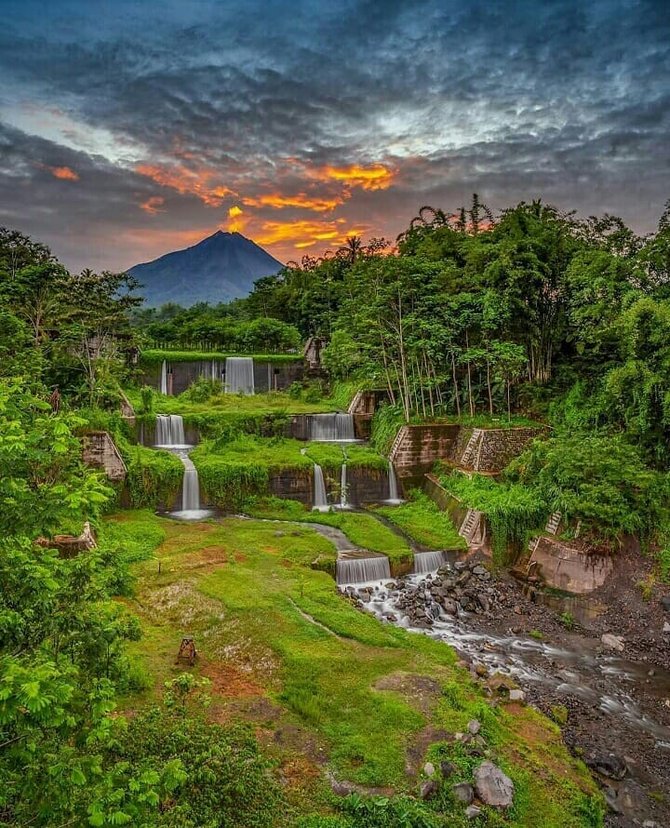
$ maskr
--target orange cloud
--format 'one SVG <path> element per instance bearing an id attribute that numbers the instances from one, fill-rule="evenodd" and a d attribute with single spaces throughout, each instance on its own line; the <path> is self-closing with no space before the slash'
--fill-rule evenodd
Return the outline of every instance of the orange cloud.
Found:
<path id="1" fill-rule="evenodd" d="M 78 173 L 66 166 L 58 166 L 54 167 L 48 166 L 45 168 L 48 169 L 54 177 L 61 180 L 78 181 L 79 177 Z"/>
<path id="2" fill-rule="evenodd" d="M 160 209 L 164 203 L 164 198 L 159 196 L 153 196 L 139 205 L 141 209 L 151 215 L 155 215 L 164 211 Z"/>
<path id="3" fill-rule="evenodd" d="M 344 219 L 338 219 L 330 222 L 298 221 L 282 223 L 278 222 L 264 222 L 259 232 L 254 234 L 254 240 L 263 245 L 285 244 L 297 249 L 302 249 L 326 242 L 333 246 L 338 246 L 344 244 L 348 236 L 364 233 L 366 228 L 345 230 L 341 226 L 346 223 Z"/>
<path id="4" fill-rule="evenodd" d="M 256 198 L 247 198 L 243 199 L 243 203 L 248 206 L 259 207 L 272 207 L 277 209 L 281 209 L 287 207 L 292 207 L 310 210 L 317 212 L 325 212 L 330 211 L 344 202 L 344 198 L 340 197 L 326 198 L 313 198 L 302 193 L 292 196 L 284 196 L 278 193 L 272 193 L 259 196 Z"/>
<path id="5" fill-rule="evenodd" d="M 225 198 L 237 194 L 227 187 L 220 184 L 217 180 L 220 176 L 217 170 L 201 167 L 193 169 L 181 164 L 167 166 L 140 164 L 134 169 L 138 174 L 148 177 L 159 184 L 173 189 L 182 194 L 193 195 L 209 206 L 219 207 Z"/>
<path id="6" fill-rule="evenodd" d="M 337 167 L 328 165 L 313 171 L 313 175 L 320 180 L 331 180 L 340 181 L 351 187 L 357 186 L 367 190 L 377 190 L 388 189 L 397 173 L 381 164 L 377 164 L 367 167 L 355 165 Z"/>

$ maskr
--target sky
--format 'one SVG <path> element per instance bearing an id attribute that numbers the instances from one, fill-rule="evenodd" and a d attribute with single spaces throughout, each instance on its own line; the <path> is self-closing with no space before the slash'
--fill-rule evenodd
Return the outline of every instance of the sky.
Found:
<path id="1" fill-rule="evenodd" d="M 454 212 L 476 192 L 494 211 L 533 197 L 585 215 L 615 213 L 641 233 L 652 232 L 670 194 L 670 2 L 655 0 L 327 0 L 0 0 L 0 225 L 16 228 L 47 244 L 70 269 L 119 270 L 190 245 L 219 229 L 243 232 L 283 262 L 339 248 L 349 234 L 395 238 L 424 204 Z"/>

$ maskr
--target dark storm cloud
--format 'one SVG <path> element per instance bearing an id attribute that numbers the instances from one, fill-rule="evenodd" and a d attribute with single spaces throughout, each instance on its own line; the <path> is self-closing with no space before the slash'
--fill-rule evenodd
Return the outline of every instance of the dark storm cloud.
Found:
<path id="1" fill-rule="evenodd" d="M 0 217 L 46 240 L 74 267 L 90 263 L 119 267 L 175 247 L 226 222 L 229 207 L 242 204 L 249 234 L 278 239 L 272 253 L 287 257 L 309 221 L 315 239 L 319 222 L 342 233 L 351 227 L 394 237 L 425 201 L 456 208 L 475 188 L 497 209 L 517 199 L 538 197 L 585 212 L 617 211 L 642 231 L 651 230 L 669 192 L 670 14 L 666 3 L 641 0 L 473 3 L 417 2 L 199 2 L 14 2 L 3 3 L 10 25 L 0 35 L 0 70 L 6 80 L 0 96 L 0 118 L 7 125 L 0 139 Z M 375 190 L 342 178 L 342 169 L 381 164 L 393 171 L 393 178 Z M 296 194 L 321 205 L 330 198 L 339 203 L 334 211 L 297 206 Z M 51 167 L 69 167 L 80 180 L 55 178 Z M 293 226 L 295 239 L 267 226 L 283 222 Z M 271 207 L 269 195 L 288 197 L 291 204 Z"/>

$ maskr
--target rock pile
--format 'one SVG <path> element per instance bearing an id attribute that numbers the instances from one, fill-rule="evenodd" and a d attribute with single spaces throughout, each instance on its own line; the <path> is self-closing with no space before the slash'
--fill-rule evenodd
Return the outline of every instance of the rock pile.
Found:
<path id="1" fill-rule="evenodd" d="M 397 590 L 400 594 L 396 604 L 397 608 L 407 614 L 411 626 L 421 629 L 429 629 L 442 612 L 457 617 L 464 613 L 486 614 L 491 612 L 497 602 L 497 594 L 491 583 L 491 574 L 481 563 L 473 562 L 457 562 L 453 567 L 446 565 L 438 570 L 434 575 L 429 575 L 416 585 L 402 580 L 387 584 L 386 588 L 389 592 Z M 368 602 L 374 592 L 374 587 L 356 588 L 348 587 L 345 592 L 363 604 Z M 398 619 L 390 613 L 386 620 L 393 621 Z"/>

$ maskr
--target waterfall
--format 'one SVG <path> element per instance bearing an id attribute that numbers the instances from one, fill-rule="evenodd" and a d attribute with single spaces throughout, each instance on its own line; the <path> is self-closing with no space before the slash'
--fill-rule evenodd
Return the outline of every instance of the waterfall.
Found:
<path id="1" fill-rule="evenodd" d="M 167 365 L 166 360 L 163 359 L 161 369 L 160 392 L 161 394 L 166 395 L 168 394 L 167 381 Z"/>
<path id="2" fill-rule="evenodd" d="M 197 520 L 205 518 L 212 514 L 212 510 L 202 509 L 200 505 L 200 494 L 198 473 L 196 467 L 186 453 L 179 455 L 184 467 L 184 472 L 182 486 L 182 507 L 180 511 L 170 513 L 175 517 L 188 520 Z"/>
<path id="3" fill-rule="evenodd" d="M 318 464 L 314 464 L 314 484 L 313 507 L 314 510 L 323 511 L 327 511 L 329 507 L 327 500 L 327 496 L 322 468 Z"/>
<path id="4" fill-rule="evenodd" d="M 393 504 L 398 504 L 402 502 L 402 500 L 399 495 L 397 479 L 394 467 L 393 462 L 389 459 L 388 468 L 389 497 L 387 502 Z"/>
<path id="5" fill-rule="evenodd" d="M 240 393 L 248 395 L 254 395 L 254 366 L 253 359 L 249 357 L 227 357 L 225 364 L 225 376 L 227 387 L 226 389 L 228 393 Z"/>
<path id="6" fill-rule="evenodd" d="M 328 413 L 322 414 L 309 415 L 309 428 L 310 440 L 315 441 L 340 442 L 351 442 L 355 441 L 355 437 L 353 415 L 345 413 Z"/>
<path id="7" fill-rule="evenodd" d="M 368 558 L 338 558 L 336 565 L 336 580 L 339 585 L 348 584 L 390 580 L 391 576 L 389 561 L 386 555 Z"/>
<path id="8" fill-rule="evenodd" d="M 156 420 L 155 446 L 165 448 L 183 448 L 187 446 L 185 439 L 183 420 L 182 416 L 178 415 L 162 415 L 158 414 Z"/>
<path id="9" fill-rule="evenodd" d="M 413 573 L 426 573 L 438 570 L 442 566 L 447 562 L 443 551 L 429 551 L 427 552 L 414 552 L 414 562 Z"/>
<path id="10" fill-rule="evenodd" d="M 340 484 L 340 508 L 344 509 L 348 508 L 347 493 L 347 466 L 344 462 L 341 467 Z"/>
<path id="11" fill-rule="evenodd" d="M 186 511 L 200 510 L 199 480 L 197 471 L 193 463 L 188 456 L 181 458 L 185 468 L 184 471 L 182 493 L 182 510 Z"/>

